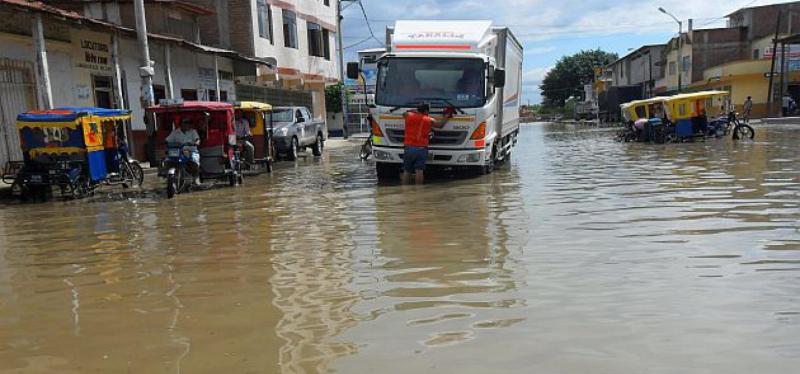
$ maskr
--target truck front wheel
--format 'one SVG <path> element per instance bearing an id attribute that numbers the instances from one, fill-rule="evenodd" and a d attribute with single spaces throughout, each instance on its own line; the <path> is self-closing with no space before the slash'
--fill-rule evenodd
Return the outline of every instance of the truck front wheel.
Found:
<path id="1" fill-rule="evenodd" d="M 392 164 L 388 163 L 375 163 L 377 180 L 382 181 L 396 179 L 399 177 L 400 169 L 399 165 Z"/>

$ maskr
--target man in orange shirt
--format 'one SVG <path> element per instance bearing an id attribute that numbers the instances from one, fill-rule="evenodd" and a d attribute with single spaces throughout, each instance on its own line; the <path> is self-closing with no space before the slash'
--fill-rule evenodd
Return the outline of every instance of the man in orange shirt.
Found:
<path id="1" fill-rule="evenodd" d="M 409 111 L 404 114 L 405 121 L 403 165 L 403 172 L 401 177 L 402 183 L 408 183 L 411 172 L 415 173 L 415 182 L 421 185 L 424 181 L 424 171 L 428 153 L 429 137 L 433 127 L 442 128 L 452 117 L 452 111 L 446 110 L 446 115 L 443 121 L 438 121 L 428 115 L 430 109 L 428 104 L 421 104 L 416 111 Z"/>

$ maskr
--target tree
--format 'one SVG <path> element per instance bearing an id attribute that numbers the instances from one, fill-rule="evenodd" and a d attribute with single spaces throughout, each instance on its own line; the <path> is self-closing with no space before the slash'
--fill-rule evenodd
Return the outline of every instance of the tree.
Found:
<path id="1" fill-rule="evenodd" d="M 340 113 L 342 108 L 341 97 L 341 90 L 344 88 L 342 83 L 332 85 L 325 87 L 325 97 L 326 111 L 329 113 Z M 349 92 L 347 96 L 349 97 Z"/>
<path id="2" fill-rule="evenodd" d="M 594 50 L 582 51 L 574 55 L 562 57 L 556 64 L 554 68 L 547 72 L 540 86 L 543 98 L 543 104 L 548 107 L 563 107 L 567 99 L 572 96 L 580 98 L 583 94 L 583 85 L 594 81 L 594 71 L 595 67 L 604 67 L 619 58 L 616 53 L 609 53 L 599 49 Z"/>

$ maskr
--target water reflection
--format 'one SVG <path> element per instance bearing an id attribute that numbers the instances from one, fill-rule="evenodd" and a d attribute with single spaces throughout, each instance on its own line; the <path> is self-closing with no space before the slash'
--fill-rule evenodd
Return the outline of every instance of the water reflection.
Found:
<path id="1" fill-rule="evenodd" d="M 353 309 L 363 318 L 361 322 L 343 334 L 343 339 L 352 339 L 361 343 L 358 355 L 346 357 L 336 363 L 338 372 L 358 372 L 364 367 L 377 367 L 382 362 L 403 362 L 397 368 L 385 367 L 386 372 L 418 370 L 416 354 L 443 347 L 457 346 L 480 337 L 483 330 L 509 327 L 526 319 L 520 309 L 526 301 L 518 297 L 516 289 L 525 282 L 520 260 L 528 221 L 520 197 L 520 183 L 516 168 L 497 171 L 493 176 L 436 183 L 424 186 L 386 186 L 359 200 L 357 219 L 364 256 L 369 251 L 370 261 L 357 267 L 359 275 L 354 285 L 362 297 Z M 368 239 L 368 233 L 376 233 L 375 237 Z"/>
<path id="2" fill-rule="evenodd" d="M 357 161 L 357 146 L 329 150 L 325 159 L 282 164 L 273 175 L 248 179 L 242 188 L 209 190 L 165 200 L 153 194 L 31 205 L 4 205 L 0 210 L 0 372 L 142 372 L 395 373 L 452 371 L 462 373 L 510 372 L 793 372 L 800 356 L 797 276 L 800 272 L 800 181 L 799 131 L 790 127 L 761 127 L 754 142 L 715 141 L 668 145 L 622 144 L 611 141 L 613 131 L 556 125 L 525 125 L 511 166 L 486 177 L 442 181 L 423 186 L 377 186 L 371 164 Z"/>

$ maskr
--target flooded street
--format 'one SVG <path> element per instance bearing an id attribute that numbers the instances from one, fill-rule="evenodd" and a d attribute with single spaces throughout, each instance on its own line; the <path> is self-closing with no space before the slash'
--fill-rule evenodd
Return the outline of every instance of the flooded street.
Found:
<path id="1" fill-rule="evenodd" d="M 615 143 L 611 129 L 582 129 L 571 125 L 524 125 L 511 165 L 486 177 L 436 180 L 426 186 L 377 186 L 372 163 L 357 161 L 357 146 L 326 150 L 323 159 L 281 163 L 275 173 L 246 179 L 243 188 L 223 188 L 182 195 L 170 201 L 150 193 L 123 199 L 97 197 L 91 200 L 0 206 L 0 372 L 18 373 L 219 373 L 791 373 L 800 361 L 800 126 L 756 127 L 756 141 L 735 143 L 728 139 L 669 145 Z"/>

